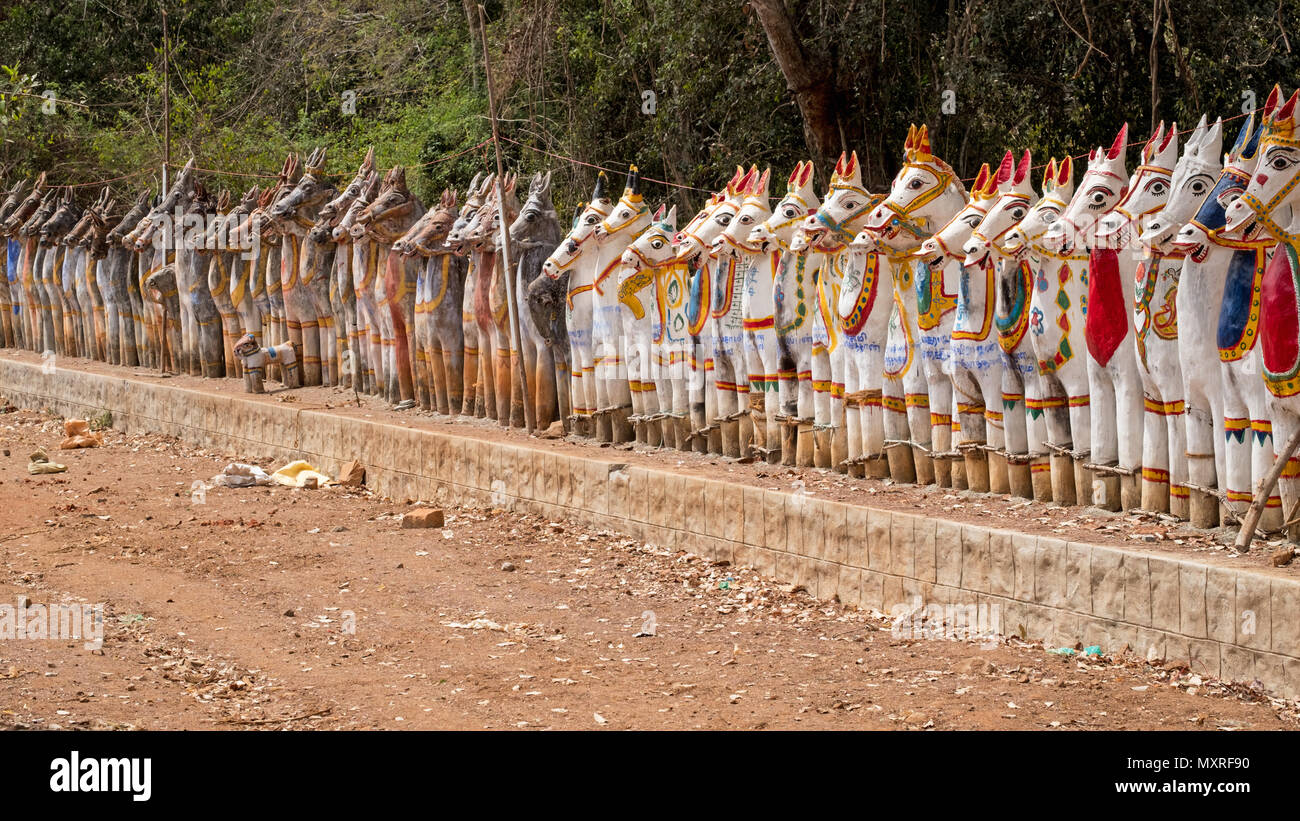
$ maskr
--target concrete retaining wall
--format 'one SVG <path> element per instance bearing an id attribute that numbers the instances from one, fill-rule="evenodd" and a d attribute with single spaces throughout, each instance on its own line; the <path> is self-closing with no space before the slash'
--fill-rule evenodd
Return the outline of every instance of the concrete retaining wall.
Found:
<path id="1" fill-rule="evenodd" d="M 126 377 L 62 366 L 46 374 L 32 356 L 0 352 L 0 394 L 19 406 L 85 418 L 111 409 L 118 430 L 169 434 L 193 444 L 251 457 L 303 458 L 328 471 L 355 457 L 367 464 L 367 485 L 390 497 L 488 504 L 550 516 L 567 515 L 665 546 L 753 567 L 780 580 L 803 584 L 814 595 L 887 612 L 902 603 L 998 606 L 1004 632 L 1067 646 L 1079 641 L 1115 652 L 1126 644 L 1142 655 L 1155 645 L 1166 658 L 1188 660 L 1194 671 L 1235 681 L 1258 681 L 1275 694 L 1300 699 L 1300 583 L 1289 570 L 1250 568 L 1018 533 L 637 466 L 637 454 L 500 441 L 489 429 L 468 425 L 454 433 L 394 422 L 258 398 L 199 390 L 145 377 Z"/>

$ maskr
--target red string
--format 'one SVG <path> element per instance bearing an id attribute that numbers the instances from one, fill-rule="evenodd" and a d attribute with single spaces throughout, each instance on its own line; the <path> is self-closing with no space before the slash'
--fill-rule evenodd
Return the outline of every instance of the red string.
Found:
<path id="1" fill-rule="evenodd" d="M 1222 119 L 1222 122 L 1225 123 L 1248 116 L 1263 110 L 1258 108 Z M 1124 149 L 1126 150 L 1137 145 L 1144 145 L 1150 140 L 1146 139 L 1140 139 L 1125 144 Z M 1176 136 L 1192 132 L 1196 129 L 1194 127 L 1173 132 Z M 1090 153 L 1084 153 L 1079 155 L 1070 156 L 1069 159 L 1074 160 L 1086 159 Z M 1030 170 L 1038 170 L 1046 167 L 1047 163 L 1032 166 Z M 973 182 L 977 177 L 961 178 L 962 182 Z"/>
<path id="2" fill-rule="evenodd" d="M 623 173 L 614 169 L 601 166 L 561 155 L 525 144 L 504 136 L 500 139 L 542 154 L 574 164 L 605 171 L 611 173 Z M 673 183 L 648 177 L 642 176 L 642 180 L 671 187 L 705 193 L 711 193 L 705 189 Z"/>

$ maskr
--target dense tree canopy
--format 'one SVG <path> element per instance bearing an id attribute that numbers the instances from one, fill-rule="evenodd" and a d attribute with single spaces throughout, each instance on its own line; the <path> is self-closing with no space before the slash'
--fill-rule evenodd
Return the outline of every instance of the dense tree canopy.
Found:
<path id="1" fill-rule="evenodd" d="M 883 188 L 896 169 L 909 122 L 929 122 L 936 151 L 966 175 L 1007 148 L 1031 148 L 1043 158 L 1107 142 L 1126 120 L 1140 133 L 1161 117 L 1189 125 L 1203 112 L 1228 117 L 1278 82 L 1289 90 L 1299 82 L 1293 43 L 1300 0 L 1221 2 L 1210 0 L 986 0 L 889 3 L 877 0 L 732 0 L 688 4 L 668 0 L 493 0 L 486 4 L 488 30 L 509 163 L 518 169 L 555 168 L 560 205 L 569 206 L 590 186 L 593 171 L 536 150 L 621 169 L 636 161 L 646 176 L 700 189 L 717 187 L 737 162 L 771 164 L 781 175 L 799 159 L 856 148 L 872 188 Z M 486 164 L 487 104 L 473 0 L 91 0 L 10 0 L 0 8 L 0 180 L 47 169 L 58 183 L 133 176 L 115 183 L 124 190 L 156 184 L 163 153 L 162 7 L 166 4 L 171 40 L 172 160 L 244 174 L 272 174 L 287 151 L 329 146 L 329 167 L 341 174 L 355 167 L 368 144 L 376 144 L 380 163 L 420 166 L 410 175 L 423 195 L 464 182 Z M 650 194 L 698 205 L 699 192 L 661 188 Z M 804 59 L 806 73 L 792 75 L 780 47 Z M 776 39 L 766 14 L 774 8 L 790 28 Z M 254 180 L 230 174 L 221 183 L 244 188 Z M 42 112 L 48 90 L 58 98 L 53 115 Z M 656 94 L 653 114 L 645 113 L 645 91 Z M 355 114 L 344 112 L 348 93 L 355 94 Z M 801 93 L 823 100 L 810 110 Z"/>

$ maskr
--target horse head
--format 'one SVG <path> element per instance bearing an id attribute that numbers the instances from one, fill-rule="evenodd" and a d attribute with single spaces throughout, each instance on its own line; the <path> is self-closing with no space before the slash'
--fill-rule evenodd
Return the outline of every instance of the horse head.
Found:
<path id="1" fill-rule="evenodd" d="M 829 254 L 834 254 L 844 250 L 863 227 L 869 216 L 880 205 L 882 198 L 867 191 L 862 183 L 861 168 L 855 151 L 848 155 L 841 154 L 834 169 L 827 194 L 815 212 L 810 214 L 796 232 L 792 248 L 797 251 L 810 249 Z"/>
<path id="2" fill-rule="evenodd" d="M 1077 247 L 1091 248 L 1096 246 L 1095 236 L 1100 218 L 1123 200 L 1128 191 L 1128 177 L 1125 166 L 1125 151 L 1128 128 L 1126 123 L 1118 133 L 1109 149 L 1095 148 L 1090 152 L 1088 167 L 1063 214 L 1044 234 L 1042 240 L 1045 247 L 1054 253 L 1069 254 Z"/>
<path id="3" fill-rule="evenodd" d="M 646 230 L 625 248 L 620 261 L 622 266 L 629 271 L 662 267 L 674 261 L 678 255 L 675 243 L 677 212 L 675 204 L 669 209 L 662 205 L 652 216 L 650 223 Z"/>
<path id="4" fill-rule="evenodd" d="M 596 244 L 604 244 L 619 236 L 625 237 L 628 244 L 650 223 L 650 212 L 642 197 L 640 176 L 637 168 L 634 164 L 629 170 L 624 190 L 613 210 L 600 224 L 593 233 Z"/>
<path id="5" fill-rule="evenodd" d="M 750 243 L 750 235 L 772 216 L 769 192 L 770 168 L 758 176 L 748 176 L 741 205 L 735 216 L 730 223 L 713 241 L 710 254 L 717 256 L 724 254 L 738 256 L 742 254 L 755 254 L 761 252 L 761 246 Z"/>
<path id="6" fill-rule="evenodd" d="M 1007 235 L 1016 228 L 1027 215 L 1037 199 L 1030 175 L 1032 156 L 1030 151 L 1026 150 L 1008 179 L 1003 180 L 998 186 L 997 197 L 961 249 L 965 255 L 965 265 L 976 266 L 982 264 L 993 251 L 1001 252 L 1002 242 Z M 1003 170 L 1012 155 L 1008 152 L 1003 162 Z M 997 177 L 1002 176 L 1001 168 Z"/>
<path id="7" fill-rule="evenodd" d="M 608 197 L 608 179 L 603 171 L 597 174 L 596 184 L 589 202 L 576 216 L 569 232 L 543 264 L 543 273 L 552 279 L 558 279 L 575 264 L 593 243 L 588 243 L 601 223 L 612 212 L 614 204 Z"/>
<path id="8" fill-rule="evenodd" d="M 1054 158 L 1050 159 L 1044 170 L 1041 199 L 1031 207 L 1019 223 L 1010 230 L 999 250 L 1008 256 L 1022 257 L 1034 249 L 1041 252 L 1046 250 L 1042 240 L 1046 233 L 1056 222 L 1069 203 L 1074 191 L 1072 159 L 1068 156 L 1059 162 Z"/>
<path id="9" fill-rule="evenodd" d="M 879 202 L 860 225 L 876 234 L 880 243 L 897 251 L 911 251 L 932 234 L 934 226 L 944 226 L 966 204 L 967 195 L 957 175 L 947 163 L 933 155 L 927 126 L 923 125 L 918 128 L 911 126 L 904 144 L 904 163 L 892 183 L 889 195 Z"/>
<path id="10" fill-rule="evenodd" d="M 558 215 L 552 201 L 551 192 L 551 172 L 536 173 L 530 183 L 528 197 L 519 212 L 517 217 L 509 227 L 509 235 L 512 242 L 540 247 L 545 245 L 552 249 L 558 244 L 560 237 L 560 227 Z"/>
<path id="11" fill-rule="evenodd" d="M 1280 88 L 1275 87 L 1258 120 L 1252 111 L 1240 130 L 1232 147 L 1223 157 L 1223 167 L 1216 182 L 1191 219 L 1180 229 L 1174 242 L 1174 247 L 1187 254 L 1196 262 L 1203 262 L 1211 245 L 1223 236 L 1227 218 L 1227 212 L 1247 189 L 1260 157 L 1260 142 L 1264 129 L 1264 122 L 1276 108 L 1280 97 Z M 1263 232 L 1263 227 L 1257 220 L 1249 220 L 1237 233 L 1237 241 L 1256 242 Z"/>
<path id="12" fill-rule="evenodd" d="M 924 240 L 910 255 L 927 263 L 934 271 L 942 268 L 950 258 L 957 257 L 970 239 L 973 232 L 997 200 L 1000 186 L 1009 183 L 1014 160 L 1009 150 L 997 173 L 992 172 L 987 163 L 981 166 L 971 191 L 969 201 L 946 223 L 932 236 Z"/>
<path id="13" fill-rule="evenodd" d="M 798 226 L 810 215 L 817 211 L 820 201 L 813 186 L 813 163 L 809 161 L 800 161 L 787 180 L 787 192 L 772 211 L 771 215 L 751 231 L 746 243 L 764 253 L 770 252 L 779 247 L 788 249 Z"/>
<path id="14" fill-rule="evenodd" d="M 1296 134 L 1297 99 L 1300 94 L 1298 90 L 1276 111 L 1266 116 L 1258 142 L 1259 155 L 1253 176 L 1245 190 L 1226 210 L 1226 221 L 1222 233 L 1233 238 L 1251 234 L 1255 220 L 1261 223 L 1276 237 L 1283 239 L 1290 231 L 1274 221 L 1273 215 L 1280 211 L 1295 215 L 1295 208 L 1300 198 L 1296 184 L 1300 169 L 1300 135 Z"/>
<path id="15" fill-rule="evenodd" d="M 1218 119 L 1212 126 L 1207 126 L 1207 118 L 1204 114 L 1186 142 L 1171 179 L 1171 189 L 1165 207 L 1151 219 L 1139 239 L 1143 246 L 1161 253 L 1172 252 L 1175 234 L 1196 212 L 1222 172 L 1222 119 Z"/>
<path id="16" fill-rule="evenodd" d="M 1133 229 L 1141 233 L 1155 217 L 1167 204 L 1172 185 L 1173 175 L 1178 158 L 1177 123 L 1173 123 L 1167 133 L 1162 121 L 1140 152 L 1141 162 L 1128 182 L 1126 194 L 1112 210 L 1097 221 L 1096 239 L 1098 246 L 1117 250 L 1130 246 Z"/>
<path id="17" fill-rule="evenodd" d="M 337 191 L 328 182 L 324 169 L 326 150 L 318 147 L 309 157 L 305 166 L 305 173 L 290 190 L 273 203 L 268 212 L 269 218 L 277 223 L 283 230 L 295 225 L 308 230 L 314 227 L 314 211 L 335 195 Z"/>

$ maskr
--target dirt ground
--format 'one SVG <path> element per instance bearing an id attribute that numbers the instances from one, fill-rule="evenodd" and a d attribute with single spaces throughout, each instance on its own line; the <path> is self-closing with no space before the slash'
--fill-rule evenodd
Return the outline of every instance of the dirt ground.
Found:
<path id="1" fill-rule="evenodd" d="M 104 447 L 61 452 L 62 422 L 37 413 L 0 412 L 0 604 L 104 603 L 103 650 L 88 650 L 77 640 L 0 640 L 0 727 L 164 729 L 243 728 L 585 729 L 778 728 L 861 729 L 1292 729 L 1300 719 L 1300 706 L 1121 653 L 1098 659 L 1062 656 L 1012 638 L 992 647 L 973 642 L 896 637 L 885 617 L 823 602 L 755 574 L 575 524 L 484 509 L 448 508 L 442 529 L 401 529 L 399 518 L 413 507 L 357 489 L 210 488 L 195 496 L 193 483 L 216 475 L 230 459 L 161 437 L 104 432 Z M 55 475 L 29 476 L 27 458 L 38 445 L 69 470 Z"/>

